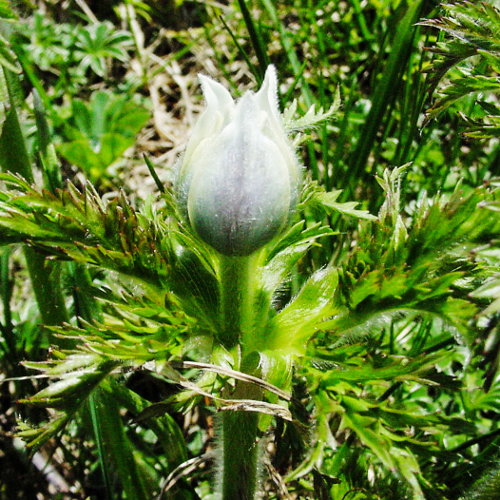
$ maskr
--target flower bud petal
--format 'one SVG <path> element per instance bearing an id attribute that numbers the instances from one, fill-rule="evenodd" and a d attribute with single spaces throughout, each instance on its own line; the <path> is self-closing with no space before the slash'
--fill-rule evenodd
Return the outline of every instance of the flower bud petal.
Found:
<path id="1" fill-rule="evenodd" d="M 276 88 L 277 83 L 274 68 L 270 67 L 260 91 L 256 94 L 247 92 L 236 104 L 221 85 L 205 77 L 200 78 L 208 106 L 198 121 L 183 158 L 177 182 L 179 202 L 192 227 L 203 240 L 221 253 L 227 255 L 249 255 L 280 233 L 288 221 L 296 200 L 300 176 L 300 168 L 284 131 L 277 105 Z"/>
<path id="2" fill-rule="evenodd" d="M 182 212 L 186 213 L 187 190 L 192 174 L 192 170 L 190 167 L 192 157 L 197 148 L 205 141 L 210 141 L 223 127 L 228 122 L 228 117 L 232 115 L 235 105 L 234 101 L 228 91 L 220 84 L 202 75 L 199 75 L 206 103 L 206 108 L 197 121 L 194 127 L 189 141 L 183 156 L 183 160 L 178 174 L 177 183 L 177 189 Z"/>

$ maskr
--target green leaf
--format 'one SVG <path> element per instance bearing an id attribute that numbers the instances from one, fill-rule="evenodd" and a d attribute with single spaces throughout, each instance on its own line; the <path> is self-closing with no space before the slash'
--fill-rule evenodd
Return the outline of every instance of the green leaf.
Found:
<path id="1" fill-rule="evenodd" d="M 163 453 L 169 463 L 169 469 L 172 470 L 178 465 L 187 460 L 187 446 L 182 431 L 172 416 L 162 410 L 161 417 L 159 414 L 153 418 L 141 419 L 139 424 L 148 426 L 155 434 L 163 449 Z M 131 390 L 111 380 L 109 380 L 107 385 L 103 388 L 118 402 L 120 406 L 127 409 L 136 419 L 150 407 L 150 403 Z"/>
<path id="2" fill-rule="evenodd" d="M 106 169 L 122 156 L 125 151 L 135 143 L 136 135 L 149 119 L 150 113 L 143 105 L 126 96 L 113 94 L 109 92 L 100 91 L 94 93 L 88 103 L 76 99 L 72 100 L 72 115 L 65 121 L 64 131 L 67 141 L 58 145 L 58 150 L 68 161 L 81 168 L 90 175 L 91 180 L 97 180 L 106 175 Z"/>
<path id="3" fill-rule="evenodd" d="M 97 393 L 97 399 L 96 403 L 101 405 L 108 411 L 101 411 L 99 415 L 99 430 L 102 436 L 102 440 L 106 454 L 106 458 L 112 462 L 122 484 L 124 492 L 128 498 L 150 498 L 153 493 L 155 485 L 149 482 L 139 467 L 135 458 L 134 447 L 126 432 L 126 428 L 120 415 L 119 408 L 116 398 L 107 391 L 99 390 Z"/>
<path id="4" fill-rule="evenodd" d="M 463 498 L 465 500 L 495 500 L 497 497 L 500 490 L 500 468 L 493 466 L 493 468 L 486 473 L 477 481 L 473 485 L 467 492 Z"/>
<path id="5" fill-rule="evenodd" d="M 303 203 L 304 207 L 310 208 L 314 210 L 322 212 L 322 215 L 330 215 L 336 212 L 342 215 L 368 220 L 374 220 L 377 218 L 368 212 L 369 211 L 356 209 L 359 203 L 357 202 L 344 202 L 342 203 L 337 201 L 342 192 L 341 190 L 326 192 L 323 187 L 313 181 L 308 184 L 304 189 L 304 199 Z"/>
<path id="6" fill-rule="evenodd" d="M 11 175 L 5 175 L 1 177 L 14 188 L 20 190 L 21 194 L 12 194 L 8 200 L 1 202 L 0 226 L 24 236 L 24 240 L 50 253 L 84 263 L 95 265 L 131 276 L 162 289 L 167 285 L 169 278 L 169 271 L 175 256 L 171 247 L 172 241 L 168 236 L 170 227 L 166 217 L 151 213 L 147 216 L 133 208 L 124 196 L 106 203 L 100 198 L 89 183 L 82 193 L 70 184 L 66 190 L 60 190 L 53 194 L 33 188 L 22 179 Z"/>
<path id="7" fill-rule="evenodd" d="M 5 19 L 17 19 L 17 15 L 16 14 L 11 7 L 11 2 L 8 0 L 0 0 L 0 18 Z"/>
<path id="8" fill-rule="evenodd" d="M 316 202 L 324 207 L 326 211 L 330 213 L 336 211 L 343 215 L 351 216 L 356 218 L 370 220 L 375 220 L 376 217 L 365 210 L 361 210 L 354 208 L 360 203 L 356 202 L 348 202 L 340 203 L 336 201 L 341 192 L 342 191 L 330 192 L 320 193 L 316 195 Z"/>
<path id="9" fill-rule="evenodd" d="M 10 43 L 0 34 L 0 66 L 12 72 L 17 74 L 21 72 L 20 65 L 14 52 L 10 47 Z M 0 14 L 1 16 L 1 9 Z"/>
<path id="10" fill-rule="evenodd" d="M 60 376 L 61 380 L 51 384 L 47 387 L 28 399 L 21 402 L 40 406 L 61 409 L 72 408 L 68 413 L 73 413 L 88 397 L 91 392 L 96 388 L 115 366 L 115 362 L 104 360 L 96 356 L 86 360 L 85 369 L 74 369 L 73 361 L 70 356 L 67 362 L 60 363 L 58 369 L 54 375 L 51 369 L 44 370 L 48 376 Z M 37 366 L 32 364 L 32 367 Z"/>
<path id="11" fill-rule="evenodd" d="M 304 115 L 298 118 L 295 117 L 297 112 L 298 104 L 296 100 L 292 101 L 289 107 L 283 112 L 283 121 L 286 130 L 292 132 L 305 130 L 314 128 L 319 124 L 325 121 L 332 119 L 337 112 L 340 106 L 340 93 L 337 87 L 332 105 L 326 111 L 320 108 L 317 111 L 313 105 L 306 111 Z"/>
<path id="12" fill-rule="evenodd" d="M 427 375 L 442 356 L 442 353 L 437 355 L 421 356 L 414 359 L 410 359 L 402 356 L 386 356 L 388 357 L 377 356 L 373 359 L 357 358 L 348 359 L 344 362 L 339 364 L 338 368 L 328 371 L 322 379 L 322 383 L 328 388 L 330 384 L 334 386 L 340 381 L 347 381 L 358 384 L 369 383 L 377 384 L 381 380 L 385 380 L 393 382 L 408 380 L 418 381 L 423 384 L 427 383 L 435 385 L 432 380 L 427 379 Z M 334 349 L 330 361 L 335 362 L 336 358 Z"/>
<path id="13" fill-rule="evenodd" d="M 330 331 L 331 338 L 339 337 L 344 333 L 356 331 L 380 331 L 376 324 L 381 321 L 385 326 L 400 315 L 431 315 L 442 320 L 470 343 L 475 330 L 470 323 L 479 309 L 469 294 L 474 288 L 459 288 L 460 281 L 466 275 L 471 278 L 476 275 L 488 276 L 488 267 L 479 268 L 469 252 L 478 241 L 484 244 L 492 240 L 500 228 L 500 216 L 485 212 L 488 200 L 495 198 L 494 189 L 490 192 L 481 188 L 466 195 L 459 190 L 450 197 L 443 197 L 430 200 L 423 198 L 409 221 L 403 222 L 398 211 L 397 191 L 388 191 L 388 198 L 394 201 L 387 202 L 378 223 L 365 223 L 357 236 L 357 243 L 339 271 L 341 293 L 336 304 L 338 313 L 334 318 L 324 323 L 323 328 Z"/>
<path id="14" fill-rule="evenodd" d="M 498 313 L 500 310 L 500 275 L 495 275 L 489 279 L 484 282 L 484 284 L 477 289 L 470 293 L 472 297 L 481 298 L 486 298 L 492 300 L 491 304 L 485 309 L 480 313 L 483 315 L 488 315 Z"/>
<path id="15" fill-rule="evenodd" d="M 419 24 L 436 28 L 447 34 L 447 39 L 432 49 L 437 55 L 429 69 L 431 86 L 436 87 L 445 74 L 450 72 L 451 78 L 439 91 L 440 95 L 428 112 L 428 118 L 432 118 L 450 107 L 459 100 L 470 95 L 480 96 L 490 110 L 487 118 L 479 118 L 465 115 L 460 111 L 465 121 L 472 125 L 466 133 L 469 137 L 484 139 L 498 137 L 498 127 L 493 126 L 500 115 L 500 108 L 495 100 L 491 99 L 487 103 L 484 96 L 497 94 L 499 90 L 498 73 L 500 69 L 500 11 L 497 6 L 485 1 L 472 2 L 468 1 L 459 1 L 442 5 L 446 15 L 436 19 L 425 20 Z M 452 74 L 450 70 L 460 64 L 459 70 Z"/>
<path id="16" fill-rule="evenodd" d="M 280 237 L 275 246 L 270 249 L 270 254 L 266 263 L 262 270 L 262 285 L 265 291 L 269 293 L 274 293 L 279 286 L 283 284 L 288 278 L 294 266 L 307 252 L 321 238 L 336 234 L 327 226 L 323 226 L 319 223 L 311 225 L 305 229 L 302 221 L 294 225 Z"/>
<path id="17" fill-rule="evenodd" d="M 26 363 L 26 366 L 40 370 L 49 378 L 56 377 L 60 380 L 43 389 L 33 396 L 21 402 L 38 406 L 58 409 L 50 421 L 36 428 L 22 426 L 18 435 L 26 440 L 28 446 L 36 450 L 63 429 L 90 396 L 108 375 L 116 365 L 116 363 L 105 360 L 96 355 L 81 357 L 78 353 L 74 359 L 71 354 L 67 357 L 62 356 L 62 360 L 45 363 Z"/>
<path id="18" fill-rule="evenodd" d="M 331 266 L 317 271 L 308 279 L 299 292 L 284 309 L 279 312 L 271 321 L 270 331 L 265 333 L 258 345 L 264 345 L 266 349 L 302 353 L 309 338 L 321 327 L 321 322 L 336 311 L 333 298 L 338 284 L 338 271 Z"/>

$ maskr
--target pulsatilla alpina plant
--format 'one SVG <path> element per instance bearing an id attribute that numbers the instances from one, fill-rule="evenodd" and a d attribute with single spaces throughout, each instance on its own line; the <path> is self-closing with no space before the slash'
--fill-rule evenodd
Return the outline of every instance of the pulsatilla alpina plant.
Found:
<path id="1" fill-rule="evenodd" d="M 74 344 L 64 349 L 54 348 L 52 359 L 43 363 L 25 363 L 55 381 L 25 402 L 51 409 L 49 422 L 35 428 L 21 422 L 19 435 L 37 449 L 81 414 L 87 401 L 96 391 L 109 406 L 126 408 L 138 426 L 146 427 L 157 437 L 158 449 L 134 468 L 134 475 L 122 485 L 127 499 L 172 494 L 189 452 L 170 410 L 185 411 L 207 399 L 220 414 L 215 429 L 214 497 L 226 500 L 257 498 L 264 490 L 273 499 L 264 464 L 289 474 L 279 482 L 281 490 L 293 487 L 299 496 L 343 498 L 352 489 L 354 474 L 367 492 L 379 480 L 377 496 L 401 491 L 400 498 L 424 498 L 430 487 L 426 478 L 429 468 L 445 467 L 459 456 L 434 440 L 433 428 L 472 437 L 479 429 L 459 416 L 428 412 L 426 390 L 460 390 L 448 369 L 467 355 L 436 348 L 462 339 L 464 351 L 474 345 L 475 318 L 487 301 L 474 298 L 473 292 L 495 273 L 495 257 L 487 250 L 500 225 L 496 212 L 495 184 L 446 197 L 418 199 L 411 214 L 402 213 L 400 187 L 403 168 L 387 171 L 377 179 L 387 198 L 377 217 L 356 208 L 356 203 L 339 203 L 340 191 L 328 191 L 305 178 L 287 132 L 316 123 L 329 114 L 309 112 L 297 123 L 278 111 L 276 73 L 271 66 L 258 93 L 247 92 L 236 102 L 219 83 L 201 77 L 207 107 L 197 122 L 180 163 L 176 186 L 137 210 L 123 195 L 106 203 L 89 184 L 81 191 L 71 184 L 51 192 L 40 190 L 16 174 L 1 175 L 9 190 L 0 193 L 0 238 L 5 245 L 23 242 L 42 254 L 104 271 L 89 287 L 104 313 L 51 328 L 54 343 L 60 337 Z M 336 233 L 325 221 L 333 214 L 359 219 L 351 245 L 337 261 L 298 275 L 293 269 L 307 266 L 310 247 L 333 243 Z M 183 390 L 152 404 L 123 383 L 133 373 L 152 373 L 156 379 L 177 384 Z M 138 437 L 122 430 L 120 450 L 112 443 L 103 443 L 118 470 L 134 459 L 132 440 Z M 406 386 L 421 393 L 406 408 L 390 396 Z M 496 405 L 487 394 L 482 398 L 469 398 L 467 412 L 478 412 Z M 274 455 L 267 457 L 266 440 L 275 426 L 278 430 Z M 103 419 L 103 433 L 120 421 Z M 407 338 L 419 336 L 420 341 L 405 349 Z M 385 332 L 390 331 L 391 349 L 385 349 Z M 368 461 L 376 481 L 367 477 Z M 359 447 L 368 450 L 368 455 L 359 455 Z M 434 498 L 446 498 L 434 490 Z"/>

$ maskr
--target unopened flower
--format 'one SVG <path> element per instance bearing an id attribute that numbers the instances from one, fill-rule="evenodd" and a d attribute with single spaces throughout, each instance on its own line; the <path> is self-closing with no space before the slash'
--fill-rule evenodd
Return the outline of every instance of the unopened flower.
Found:
<path id="1" fill-rule="evenodd" d="M 300 182 L 300 168 L 283 126 L 277 103 L 277 82 L 275 68 L 271 65 L 267 70 L 263 84 L 257 93 L 247 92 L 236 102 L 222 85 L 204 76 L 199 76 L 206 101 L 206 108 L 197 121 L 183 157 L 177 180 L 177 189 L 180 206 L 192 226 L 201 239 L 223 254 L 231 256 L 244 256 L 250 254 L 272 239 L 284 229 L 295 205 Z"/>

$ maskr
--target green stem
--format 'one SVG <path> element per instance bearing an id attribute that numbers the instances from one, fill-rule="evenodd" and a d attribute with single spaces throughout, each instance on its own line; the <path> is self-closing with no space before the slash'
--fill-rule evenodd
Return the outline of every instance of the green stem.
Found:
<path id="1" fill-rule="evenodd" d="M 222 500 L 254 500 L 257 489 L 259 445 L 257 438 L 258 430 L 258 414 L 254 412 L 234 411 L 225 411 L 222 417 L 222 469 L 221 473 L 222 485 Z"/>
<path id="2" fill-rule="evenodd" d="M 17 111 L 15 95 L 19 82 L 16 80 L 17 76 L 6 70 L 0 73 L 0 92 L 10 105 L 0 136 L 0 170 L 8 171 L 22 175 L 27 181 L 32 182 L 34 178 L 30 158 L 24 140 Z M 26 247 L 24 251 L 27 265 L 43 325 L 57 325 L 69 320 L 68 312 L 65 304 L 60 281 L 60 264 L 48 261 L 44 256 L 32 248 Z"/>
<path id="3" fill-rule="evenodd" d="M 0 298 L 3 308 L 3 326 L 0 321 L 0 330 L 4 339 L 5 347 L 1 346 L 13 359 L 16 351 L 16 344 L 13 332 L 11 305 L 10 303 L 12 295 L 13 284 L 9 274 L 9 266 L 11 250 L 7 247 L 0 252 Z"/>
<path id="4" fill-rule="evenodd" d="M 29 247 L 25 247 L 24 252 L 26 263 L 32 284 L 33 289 L 40 314 L 42 324 L 45 326 L 58 325 L 69 321 L 69 315 L 66 306 L 60 279 L 61 267 L 61 263 L 48 260 L 41 254 L 34 249 Z M 49 341 L 56 343 L 60 348 L 69 348 L 74 347 L 74 341 L 61 338 L 56 340 L 52 338 L 49 330 L 43 329 L 49 337 Z"/>
<path id="5" fill-rule="evenodd" d="M 243 336 L 252 326 L 255 274 L 255 256 L 238 257 L 220 256 L 220 286 L 221 308 L 221 326 L 220 341 L 227 349 L 231 350 L 239 344 Z"/>
<path id="6" fill-rule="evenodd" d="M 222 416 L 221 435 L 219 448 L 221 452 L 220 473 L 222 500 L 254 500 L 257 488 L 259 448 L 258 437 L 258 413 L 243 411 L 225 411 Z M 226 348 L 233 351 L 240 347 L 242 351 L 242 365 L 235 368 L 253 374 L 255 367 L 248 365 L 249 356 L 245 361 L 245 346 L 243 342 L 245 336 L 250 336 L 254 326 L 256 278 L 258 267 L 258 253 L 247 257 L 236 257 L 220 256 L 221 335 L 219 340 Z M 261 389 L 248 383 L 237 382 L 235 390 L 229 397 L 233 399 L 262 399 Z"/>

